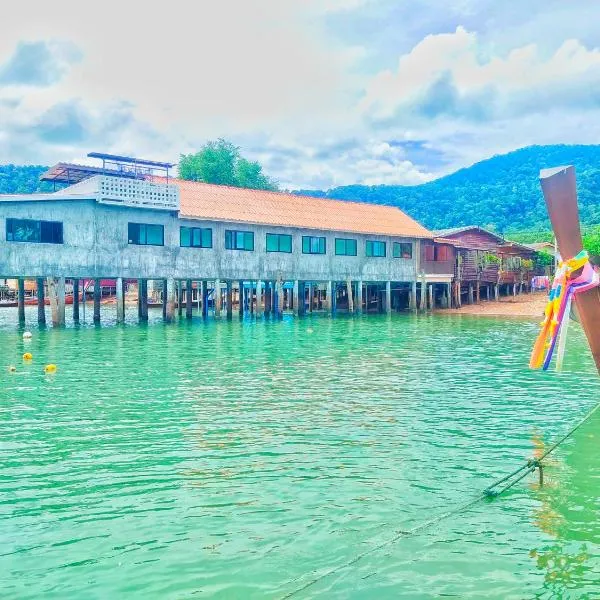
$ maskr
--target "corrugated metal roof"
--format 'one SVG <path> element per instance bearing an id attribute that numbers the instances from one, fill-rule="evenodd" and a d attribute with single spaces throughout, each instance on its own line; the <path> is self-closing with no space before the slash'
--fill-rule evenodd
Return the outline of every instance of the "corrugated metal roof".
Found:
<path id="1" fill-rule="evenodd" d="M 501 236 L 482 227 L 474 225 L 468 226 L 463 226 L 439 230 L 437 230 L 434 232 L 436 236 L 447 237 L 458 234 L 473 230 L 481 231 L 495 238 L 499 241 L 503 242 L 504 240 Z"/>
<path id="2" fill-rule="evenodd" d="M 239 188 L 174 179 L 168 182 L 176 184 L 180 187 L 181 217 L 267 225 L 370 234 L 426 238 L 433 238 L 431 232 L 397 208 L 389 206 L 310 197 L 277 192 Z"/>

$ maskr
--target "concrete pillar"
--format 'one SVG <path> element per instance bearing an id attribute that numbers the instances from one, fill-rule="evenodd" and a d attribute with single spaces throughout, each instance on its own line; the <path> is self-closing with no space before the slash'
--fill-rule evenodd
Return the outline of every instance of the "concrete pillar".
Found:
<path id="1" fill-rule="evenodd" d="M 473 287 L 472 283 L 469 283 L 468 294 L 468 302 L 471 306 L 474 302 L 474 298 Z"/>
<path id="2" fill-rule="evenodd" d="M 348 301 L 348 311 L 351 313 L 355 312 L 354 311 L 353 288 L 351 279 L 348 278 L 346 281 L 346 290 Z"/>
<path id="3" fill-rule="evenodd" d="M 409 299 L 409 308 L 414 311 L 418 310 L 417 309 L 417 283 L 418 282 L 415 281 L 411 282 L 411 287 Z"/>
<path id="4" fill-rule="evenodd" d="M 434 308 L 434 284 L 429 284 L 428 289 L 428 306 L 429 310 L 433 310 Z"/>
<path id="5" fill-rule="evenodd" d="M 264 312 L 265 316 L 270 315 L 272 302 L 271 287 L 271 281 L 265 281 L 264 294 Z"/>
<path id="6" fill-rule="evenodd" d="M 18 278 L 18 318 L 19 324 L 23 325 L 25 322 L 25 284 L 23 278 Z"/>
<path id="7" fill-rule="evenodd" d="M 262 280 L 258 279 L 256 283 L 256 317 L 262 317 L 263 313 L 263 284 Z"/>
<path id="8" fill-rule="evenodd" d="M 489 302 L 490 298 L 490 285 L 486 285 L 486 291 L 487 299 Z"/>
<path id="9" fill-rule="evenodd" d="M 167 288 L 168 284 L 166 279 L 162 279 L 162 316 L 164 322 L 168 322 L 167 315 L 167 300 L 168 290 Z M 118 297 L 118 290 L 117 292 L 117 299 Z M 118 303 L 118 298 L 117 301 Z"/>
<path id="10" fill-rule="evenodd" d="M 309 284 L 309 313 L 313 313 L 314 295 L 314 282 L 311 281 Z"/>
<path id="11" fill-rule="evenodd" d="M 165 313 L 165 320 L 168 322 L 173 322 L 175 314 L 176 294 L 176 283 L 174 278 L 170 278 L 166 280 L 166 292 L 163 297 L 163 301 L 166 308 Z"/>
<path id="12" fill-rule="evenodd" d="M 202 312 L 202 316 L 204 319 L 208 318 L 208 284 L 206 280 L 201 281 L 201 294 Z"/>
<path id="13" fill-rule="evenodd" d="M 125 319 L 124 290 L 124 283 L 122 277 L 118 277 L 116 280 L 116 305 L 117 319 L 117 323 L 123 323 Z M 164 297 L 163 300 L 164 303 Z"/>
<path id="14" fill-rule="evenodd" d="M 244 284 L 243 280 L 239 280 L 238 286 L 239 292 L 239 314 L 240 318 L 242 318 L 244 314 Z"/>
<path id="15" fill-rule="evenodd" d="M 326 283 L 327 308 L 330 313 L 333 313 L 334 307 L 333 299 L 332 298 L 333 283 L 330 279 Z"/>
<path id="16" fill-rule="evenodd" d="M 101 294 L 101 280 L 97 278 L 94 281 L 93 304 L 93 323 L 100 323 L 100 316 Z"/>
<path id="17" fill-rule="evenodd" d="M 45 311 L 45 301 L 44 286 L 44 282 L 43 278 L 37 278 L 37 296 L 38 318 L 38 324 L 46 324 Z"/>
<path id="18" fill-rule="evenodd" d="M 77 278 L 73 280 L 73 319 L 74 323 L 79 323 L 80 317 L 80 302 L 79 298 L 80 290 L 80 280 Z"/>
<path id="19" fill-rule="evenodd" d="M 177 308 L 178 316 L 180 317 L 182 316 L 183 304 L 183 289 L 182 282 L 181 280 L 177 280 Z"/>
<path id="20" fill-rule="evenodd" d="M 513 296 L 516 296 L 516 291 L 517 285 L 515 284 L 517 283 L 513 284 Z"/>
<path id="21" fill-rule="evenodd" d="M 388 281 L 384 284 L 386 285 L 385 292 L 385 310 L 387 314 L 390 314 L 392 309 L 391 302 L 391 281 Z"/>
<path id="22" fill-rule="evenodd" d="M 282 319 L 283 313 L 283 282 L 280 276 L 277 281 L 277 317 Z"/>
<path id="23" fill-rule="evenodd" d="M 479 305 L 481 296 L 480 291 L 480 283 L 478 280 L 476 283 L 476 301 Z"/>
<path id="24" fill-rule="evenodd" d="M 294 279 L 293 284 L 292 296 L 293 312 L 294 316 L 298 316 L 300 314 L 299 305 L 300 304 L 299 299 L 299 281 Z"/>
<path id="25" fill-rule="evenodd" d="M 357 280 L 356 285 L 356 297 L 354 301 L 354 309 L 357 314 L 362 314 L 363 310 L 363 284 L 362 280 Z"/>
<path id="26" fill-rule="evenodd" d="M 213 292 L 214 300 L 214 314 L 217 318 L 221 316 L 221 287 L 220 280 L 216 278 L 214 285 L 214 294 Z"/>
<path id="27" fill-rule="evenodd" d="M 65 323 L 65 279 L 49 277 L 47 280 L 48 286 L 48 291 L 50 302 L 53 326 L 63 326 Z"/>
<path id="28" fill-rule="evenodd" d="M 233 292 L 232 281 L 228 280 L 226 283 L 226 302 L 227 304 L 226 309 L 226 313 L 227 319 L 232 319 L 233 311 Z"/>
<path id="29" fill-rule="evenodd" d="M 140 321 L 148 321 L 148 300 L 147 279 L 141 279 L 137 281 L 139 286 L 138 291 L 140 311 Z"/>
<path id="30" fill-rule="evenodd" d="M 452 308 L 452 283 L 448 283 L 447 286 L 446 292 L 447 302 L 447 308 Z"/>
<path id="31" fill-rule="evenodd" d="M 192 280 L 187 278 L 186 283 L 186 319 L 191 320 L 193 312 L 193 304 L 192 293 L 193 289 L 192 284 Z"/>
<path id="32" fill-rule="evenodd" d="M 494 297 L 497 302 L 499 299 L 499 286 L 497 283 L 494 287 Z"/>

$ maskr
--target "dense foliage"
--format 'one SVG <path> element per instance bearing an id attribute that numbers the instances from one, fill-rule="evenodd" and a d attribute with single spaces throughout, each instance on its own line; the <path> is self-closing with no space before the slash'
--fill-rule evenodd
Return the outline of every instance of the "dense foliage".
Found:
<path id="1" fill-rule="evenodd" d="M 589 225 L 600 224 L 600 145 L 553 145 L 549 146 L 532 146 L 486 160 L 429 183 L 416 186 L 392 186 L 388 185 L 370 186 L 355 185 L 333 188 L 326 192 L 316 192 L 320 196 L 397 206 L 431 229 L 435 229 L 474 224 L 493 229 L 503 234 L 524 230 L 549 232 L 550 227 L 538 179 L 540 168 L 572 164 L 576 167 L 581 216 L 582 222 Z M 309 195 L 315 195 L 314 191 L 301 191 Z"/>
<path id="2" fill-rule="evenodd" d="M 182 179 L 254 189 L 277 190 L 277 183 L 263 173 L 261 165 L 255 161 L 249 161 L 241 156 L 240 148 L 223 139 L 219 139 L 215 141 L 211 141 L 204 145 L 199 152 L 185 155 L 181 155 L 179 165 L 179 175 Z"/>
<path id="3" fill-rule="evenodd" d="M 18 166 L 10 164 L 8 165 L 0 165 L 0 194 L 12 194 L 42 192 L 51 190 L 51 184 L 39 181 L 39 176 L 49 168 L 42 166 Z"/>

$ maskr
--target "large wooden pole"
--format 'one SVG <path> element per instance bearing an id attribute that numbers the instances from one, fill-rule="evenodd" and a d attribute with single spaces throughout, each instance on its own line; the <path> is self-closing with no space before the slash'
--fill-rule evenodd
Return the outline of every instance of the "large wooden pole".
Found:
<path id="1" fill-rule="evenodd" d="M 575 174 L 575 170 L 573 166 L 541 170 L 540 175 L 541 186 L 561 257 L 566 260 L 575 257 L 583 248 L 578 209 Z M 575 296 L 575 301 L 581 323 L 587 337 L 589 345 L 597 367 L 600 372 L 600 299 L 599 288 L 594 288 Z"/>

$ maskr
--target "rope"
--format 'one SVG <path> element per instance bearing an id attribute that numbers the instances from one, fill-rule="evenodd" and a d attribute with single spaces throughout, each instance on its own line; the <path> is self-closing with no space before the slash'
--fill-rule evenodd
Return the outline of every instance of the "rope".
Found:
<path id="1" fill-rule="evenodd" d="M 540 472 L 540 484 L 543 480 L 542 461 L 571 436 L 593 416 L 600 408 L 600 401 L 592 409 L 565 434 L 556 441 L 538 459 L 530 459 L 520 467 L 511 473 L 495 481 L 481 492 L 469 500 L 451 509 L 417 525 L 409 530 L 397 530 L 393 536 L 355 556 L 351 559 L 316 576 L 302 585 L 282 596 L 280 600 L 286 600 L 293 597 L 332 575 L 357 563 L 365 557 L 393 544 L 403 538 L 415 535 L 444 520 L 467 511 L 483 500 L 495 498 L 501 495 L 538 468 Z M 508 481 L 506 485 L 498 489 L 499 485 Z"/>

